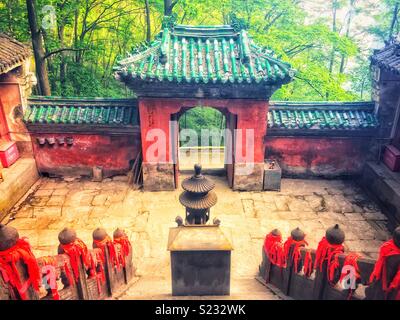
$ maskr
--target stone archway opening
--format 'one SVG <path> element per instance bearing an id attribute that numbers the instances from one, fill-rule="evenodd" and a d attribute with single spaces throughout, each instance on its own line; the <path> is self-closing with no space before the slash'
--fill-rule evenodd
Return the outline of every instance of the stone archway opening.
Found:
<path id="1" fill-rule="evenodd" d="M 222 175 L 226 175 L 226 135 L 227 123 L 226 116 L 227 110 L 223 110 L 207 106 L 196 106 L 192 108 L 183 108 L 178 115 L 179 136 L 178 147 L 178 170 L 184 173 L 193 170 L 193 166 L 197 163 L 201 164 L 205 173 L 209 174 Z"/>

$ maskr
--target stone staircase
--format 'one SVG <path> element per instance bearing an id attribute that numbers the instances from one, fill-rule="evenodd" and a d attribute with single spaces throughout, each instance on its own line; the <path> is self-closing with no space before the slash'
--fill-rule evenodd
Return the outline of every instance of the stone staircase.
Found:
<path id="1" fill-rule="evenodd" d="M 122 300 L 277 300 L 281 299 L 280 295 L 276 294 L 254 278 L 247 278 L 231 279 L 231 292 L 230 296 L 193 296 L 175 297 L 171 295 L 171 280 L 169 277 L 145 276 L 143 277 L 133 279 L 125 291 L 115 295 L 113 299 Z"/>

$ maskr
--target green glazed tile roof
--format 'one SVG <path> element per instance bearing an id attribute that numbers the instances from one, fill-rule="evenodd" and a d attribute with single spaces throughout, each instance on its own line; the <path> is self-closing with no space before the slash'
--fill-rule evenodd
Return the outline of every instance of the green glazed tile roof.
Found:
<path id="1" fill-rule="evenodd" d="M 24 113 L 24 122 L 28 124 L 52 124 L 99 125 L 111 126 L 132 125 L 138 125 L 138 118 L 137 103 L 135 99 L 105 99 L 101 98 L 75 99 L 69 99 L 50 97 L 42 97 L 38 98 L 30 98 L 28 101 L 28 106 Z"/>
<path id="2" fill-rule="evenodd" d="M 275 129 L 306 129 L 347 130 L 372 129 L 378 127 L 378 121 L 374 111 L 374 104 L 369 102 L 351 103 L 326 103 L 316 102 L 304 103 L 282 102 L 271 103 L 268 115 L 268 128 Z"/>
<path id="3" fill-rule="evenodd" d="M 274 57 L 271 51 L 257 46 L 245 30 L 236 30 L 231 26 L 227 25 L 221 26 L 194 26 L 174 25 L 170 27 L 165 27 L 155 40 L 146 48 L 127 57 L 119 62 L 115 68 L 117 78 L 127 82 L 133 79 L 145 81 L 162 81 L 196 83 L 247 83 L 282 84 L 290 82 L 294 75 L 294 70 L 287 64 Z"/>

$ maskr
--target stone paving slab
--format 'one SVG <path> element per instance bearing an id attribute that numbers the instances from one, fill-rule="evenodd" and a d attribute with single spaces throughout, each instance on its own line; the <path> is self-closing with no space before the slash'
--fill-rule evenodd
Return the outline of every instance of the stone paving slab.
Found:
<path id="1" fill-rule="evenodd" d="M 170 278 L 146 277 L 135 279 L 130 287 L 119 296 L 115 297 L 115 299 L 122 300 L 280 300 L 280 298 L 269 290 L 255 279 L 233 279 L 231 283 L 231 291 L 229 296 L 172 296 L 171 291 L 171 282 Z"/>
<path id="2" fill-rule="evenodd" d="M 137 270 L 137 274 L 144 283 L 155 276 L 167 279 L 170 273 L 170 264 L 167 243 L 169 227 L 175 226 L 174 220 L 177 215 L 184 216 L 184 209 L 179 203 L 178 199 L 181 189 L 168 192 L 143 192 L 129 187 L 125 177 L 116 177 L 99 182 L 72 178 L 56 179 L 42 178 L 37 188 L 12 210 L 14 220 L 10 220 L 10 225 L 16 227 L 22 236 L 28 236 L 35 252 L 39 256 L 57 254 L 57 233 L 64 227 L 75 227 L 79 237 L 91 246 L 91 233 L 97 227 L 103 227 L 111 234 L 116 227 L 125 228 L 133 245 L 133 257 Z M 218 217 L 221 221 L 221 226 L 226 234 L 232 241 L 234 248 L 232 255 L 232 280 L 252 279 L 256 276 L 261 258 L 261 250 L 266 233 L 279 227 L 285 239 L 293 228 L 300 227 L 305 231 L 311 248 L 316 248 L 326 229 L 339 222 L 347 234 L 345 245 L 346 250 L 356 251 L 368 257 L 376 258 L 380 245 L 390 236 L 386 226 L 387 220 L 374 203 L 356 186 L 351 181 L 333 180 L 314 180 L 282 179 L 282 192 L 243 192 L 233 191 L 227 186 L 226 178 L 213 176 L 215 183 L 218 202 L 211 210 L 211 219 Z M 154 283 L 154 294 L 160 293 Z"/>

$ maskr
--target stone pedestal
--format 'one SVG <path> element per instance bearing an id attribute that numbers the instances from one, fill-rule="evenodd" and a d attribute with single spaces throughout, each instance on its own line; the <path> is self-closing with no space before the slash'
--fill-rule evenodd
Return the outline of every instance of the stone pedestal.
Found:
<path id="1" fill-rule="evenodd" d="M 175 190 L 174 165 L 171 163 L 155 163 L 157 164 L 149 163 L 143 163 L 143 186 L 145 191 L 170 191 Z"/>
<path id="2" fill-rule="evenodd" d="M 243 191 L 259 191 L 263 190 L 264 163 L 235 163 L 234 168 L 233 189 Z"/>
<path id="3" fill-rule="evenodd" d="M 172 291 L 172 295 L 177 296 L 216 295 L 230 295 L 230 289 L 231 250 L 233 250 L 231 243 L 226 237 L 218 226 L 214 225 L 202 225 L 190 226 L 185 225 L 170 229 L 168 244 L 168 249 L 171 253 Z"/>
<path id="4" fill-rule="evenodd" d="M 282 171 L 279 165 L 276 161 L 270 160 L 265 160 L 264 171 L 264 185 L 263 190 L 272 191 L 280 191 L 281 189 L 281 185 Z"/>

